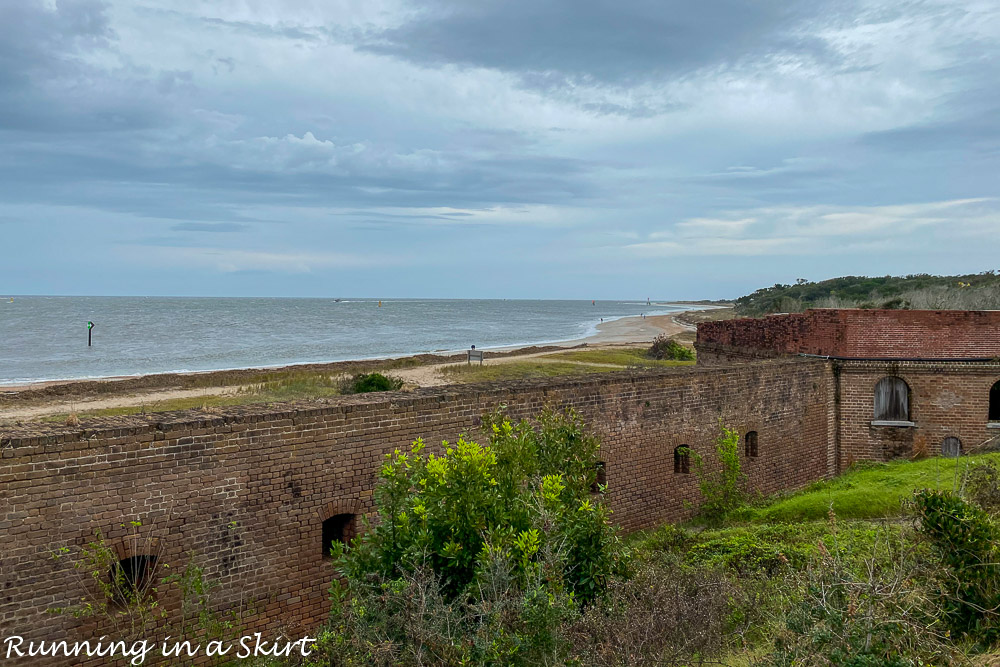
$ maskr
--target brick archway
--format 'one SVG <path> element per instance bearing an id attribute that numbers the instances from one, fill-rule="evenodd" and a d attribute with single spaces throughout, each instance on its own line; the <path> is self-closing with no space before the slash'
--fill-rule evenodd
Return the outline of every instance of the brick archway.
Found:
<path id="1" fill-rule="evenodd" d="M 344 498 L 331 501 L 322 506 L 318 512 L 321 521 L 339 514 L 360 514 L 361 501 L 357 498 Z"/>

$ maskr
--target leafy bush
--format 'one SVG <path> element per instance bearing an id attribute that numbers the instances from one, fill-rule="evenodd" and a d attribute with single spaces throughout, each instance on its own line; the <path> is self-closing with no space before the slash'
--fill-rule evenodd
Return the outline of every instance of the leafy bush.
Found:
<path id="1" fill-rule="evenodd" d="M 665 524 L 652 531 L 634 533 L 629 539 L 629 544 L 637 556 L 651 556 L 659 554 L 682 554 L 695 542 L 695 535 L 681 526 L 673 524 Z"/>
<path id="2" fill-rule="evenodd" d="M 335 630 L 344 640 L 330 642 L 330 660 L 351 664 L 537 664 L 562 660 L 567 649 L 562 627 L 605 589 L 611 576 L 624 570 L 624 556 L 601 499 L 590 492 L 596 480 L 598 440 L 586 431 L 575 413 L 557 414 L 546 410 L 532 427 L 526 420 L 514 425 L 499 412 L 483 420 L 490 444 L 484 446 L 462 437 L 454 444 L 443 443 L 444 455 L 428 454 L 423 441 L 417 440 L 408 452 L 394 451 L 383 464 L 375 497 L 379 520 L 345 550 L 334 544 L 338 570 L 345 576 L 347 588 L 339 592 L 334 611 Z"/>
<path id="3" fill-rule="evenodd" d="M 377 372 L 358 374 L 344 380 L 341 386 L 341 393 L 348 394 L 390 391 L 396 391 L 402 388 L 404 381 L 401 379 L 387 376 Z"/>
<path id="4" fill-rule="evenodd" d="M 664 334 L 661 334 L 657 336 L 647 354 L 647 357 L 656 360 L 693 361 L 695 356 L 693 351 Z"/>
<path id="5" fill-rule="evenodd" d="M 953 629 L 976 640 L 991 644 L 1000 638 L 1000 568 L 997 545 L 998 531 L 988 515 L 981 509 L 946 491 L 921 490 L 915 494 L 915 504 L 919 519 L 919 531 L 929 539 L 950 574 L 941 584 L 947 615 Z"/>

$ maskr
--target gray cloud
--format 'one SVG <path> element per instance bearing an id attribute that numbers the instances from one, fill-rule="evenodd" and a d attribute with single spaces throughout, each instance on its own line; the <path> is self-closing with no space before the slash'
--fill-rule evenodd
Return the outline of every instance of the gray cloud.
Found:
<path id="1" fill-rule="evenodd" d="M 165 69 L 155 74 L 122 61 L 113 47 L 117 36 L 110 23 L 107 3 L 94 0 L 62 0 L 51 7 L 37 1 L 0 3 L 0 130 L 55 133 L 132 131 L 162 126 L 168 121 L 171 105 L 164 97 L 191 79 L 189 72 Z M 108 64 L 101 66 L 95 63 L 101 60 Z"/>
<path id="2" fill-rule="evenodd" d="M 438 0 L 424 3 L 416 17 L 400 26 L 370 35 L 360 44 L 365 49 L 426 64 L 458 64 L 517 72 L 526 76 L 526 80 L 537 87 L 560 87 L 570 82 L 627 85 L 666 75 L 682 75 L 706 66 L 726 66 L 748 57 L 758 57 L 786 50 L 816 54 L 824 51 L 822 43 L 796 31 L 799 23 L 814 11 L 808 3 L 759 2 L 752 0 L 719 0 L 712 2 L 646 0 L 622 3 L 609 0 L 493 0 L 471 3 L 460 0 Z"/>
<path id="3" fill-rule="evenodd" d="M 11 2 L 0 4 L 0 79 L 4 84 L 28 87 L 39 77 L 46 78 L 82 71 L 82 65 L 74 59 L 81 53 L 96 48 L 106 48 L 114 35 L 105 13 L 106 5 L 98 0 L 65 0 L 51 8 L 36 2 Z"/>

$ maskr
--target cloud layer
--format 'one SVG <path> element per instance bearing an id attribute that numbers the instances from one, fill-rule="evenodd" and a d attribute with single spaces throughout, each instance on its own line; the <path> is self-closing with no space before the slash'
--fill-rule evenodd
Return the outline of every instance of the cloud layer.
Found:
<path id="1" fill-rule="evenodd" d="M 8 267 L 3 285 L 9 293 L 265 294 L 610 298 L 651 293 L 668 298 L 731 297 L 765 284 L 853 273 L 978 271 L 996 267 L 1000 221 L 1000 91 L 1000 8 L 991 0 L 851 0 L 837 3 L 724 1 L 686 2 L 371 0 L 257 2 L 136 0 L 21 0 L 0 5 L 0 231 Z"/>

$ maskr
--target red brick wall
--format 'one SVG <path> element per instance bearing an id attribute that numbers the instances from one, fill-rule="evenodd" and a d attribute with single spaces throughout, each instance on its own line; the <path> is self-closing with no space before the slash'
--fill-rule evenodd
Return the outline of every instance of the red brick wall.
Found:
<path id="1" fill-rule="evenodd" d="M 939 455 L 944 437 L 955 436 L 961 440 L 964 452 L 968 452 L 1000 435 L 1000 429 L 987 428 L 989 392 L 994 383 L 1000 380 L 1000 363 L 904 362 L 893 363 L 870 361 L 866 362 L 837 362 L 834 367 L 840 383 L 839 454 L 841 470 L 859 460 L 885 460 L 912 453 L 914 449 L 934 455 Z M 874 387 L 879 380 L 887 376 L 901 377 L 910 386 L 910 419 L 915 426 L 873 426 L 874 410 Z"/>
<path id="2" fill-rule="evenodd" d="M 343 511 L 369 512 L 376 471 L 385 454 L 422 436 L 431 444 L 476 431 L 481 413 L 506 403 L 514 417 L 533 416 L 545 406 L 577 408 L 601 438 L 615 520 L 630 531 L 686 516 L 685 502 L 698 500 L 695 476 L 673 474 L 673 448 L 684 443 L 703 454 L 710 453 L 719 418 L 742 432 L 759 432 L 760 457 L 746 462 L 753 484 L 765 494 L 796 487 L 831 474 L 837 465 L 830 443 L 834 434 L 833 375 L 827 362 L 788 359 L 716 370 L 694 368 L 421 390 L 417 392 L 347 397 L 291 406 L 226 408 L 218 415 L 196 411 L 96 420 L 77 428 L 29 426 L 0 436 L 0 626 L 5 634 L 47 639 L 76 638 L 86 632 L 70 617 L 43 613 L 47 607 L 66 605 L 81 594 L 80 573 L 49 555 L 54 547 L 86 544 L 99 529 L 112 546 L 123 546 L 129 519 L 142 520 L 141 535 L 160 541 L 162 561 L 177 571 L 186 564 L 188 551 L 218 586 L 212 597 L 219 608 L 249 603 L 255 608 L 244 631 L 287 632 L 294 637 L 322 622 L 329 610 L 327 591 L 333 572 L 321 556 L 321 521 Z M 163 599 L 168 609 L 178 600 Z"/>
<path id="3" fill-rule="evenodd" d="M 703 323 L 699 324 L 696 344 L 700 363 L 711 364 L 741 356 L 767 356 L 802 353 L 853 358 L 959 359 L 1000 357 L 1000 311 L 948 311 L 814 309 L 801 313 Z"/>

